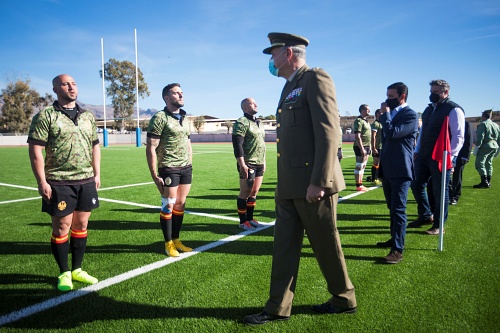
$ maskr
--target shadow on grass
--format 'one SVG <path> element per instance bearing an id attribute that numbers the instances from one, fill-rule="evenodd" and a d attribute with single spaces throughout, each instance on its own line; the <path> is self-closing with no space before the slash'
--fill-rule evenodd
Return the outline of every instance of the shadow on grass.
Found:
<path id="1" fill-rule="evenodd" d="M 126 302 L 116 300 L 106 296 L 93 293 L 73 300 L 49 310 L 31 316 L 10 324 L 4 327 L 23 329 L 69 329 L 81 327 L 96 322 L 141 320 L 196 319 L 209 319 L 217 321 L 228 321 L 240 324 L 243 330 L 243 318 L 247 315 L 261 312 L 266 299 L 262 300 L 262 307 L 230 307 L 214 304 L 210 308 L 186 306 L 182 307 L 174 307 Z M 307 305 L 298 305 L 293 307 L 291 321 L 294 315 L 312 315 L 316 313 Z M 268 323 L 267 328 L 274 327 L 278 329 L 282 325 L 287 325 L 283 322 Z"/>
<path id="2" fill-rule="evenodd" d="M 2 287 L 0 290 L 0 299 L 3 299 L 0 303 L 0 314 L 5 314 L 9 312 L 14 308 L 23 308 L 45 300 L 52 297 L 58 296 L 61 293 L 56 289 L 57 283 L 57 279 L 55 276 L 47 277 L 49 276 L 26 274 L 0 274 L 0 285 L 5 285 L 9 288 Z M 48 288 L 38 288 L 42 285 L 48 286 Z"/>

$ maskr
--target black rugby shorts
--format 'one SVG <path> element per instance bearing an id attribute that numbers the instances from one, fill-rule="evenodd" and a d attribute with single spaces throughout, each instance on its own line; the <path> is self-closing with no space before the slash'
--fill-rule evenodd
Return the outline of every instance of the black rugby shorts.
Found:
<path id="1" fill-rule="evenodd" d="M 99 207 L 99 203 L 95 180 L 89 183 L 76 185 L 51 185 L 52 191 L 52 196 L 49 203 L 46 203 L 42 198 L 42 211 L 52 216 L 60 216 L 58 217 L 67 216 L 75 211 L 83 211 L 88 212 Z"/>

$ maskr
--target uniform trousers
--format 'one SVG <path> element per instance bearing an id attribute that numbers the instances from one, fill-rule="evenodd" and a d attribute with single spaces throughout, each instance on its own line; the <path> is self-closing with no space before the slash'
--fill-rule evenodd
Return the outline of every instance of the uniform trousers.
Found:
<path id="1" fill-rule="evenodd" d="M 493 159 L 496 152 L 498 148 L 479 148 L 477 154 L 476 158 L 475 167 L 481 177 L 491 177 L 493 172 Z"/>
<path id="2" fill-rule="evenodd" d="M 271 314 L 283 316 L 290 316 L 296 285 L 302 246 L 305 230 L 310 243 L 322 273 L 327 283 L 327 288 L 331 296 L 329 302 L 338 307 L 347 308 L 356 308 L 355 289 L 349 278 L 336 224 L 338 194 L 331 195 L 316 203 L 309 203 L 305 199 L 280 199 L 278 192 L 275 197 L 276 205 L 276 217 L 270 291 L 270 296 L 264 308 L 265 311 Z"/>

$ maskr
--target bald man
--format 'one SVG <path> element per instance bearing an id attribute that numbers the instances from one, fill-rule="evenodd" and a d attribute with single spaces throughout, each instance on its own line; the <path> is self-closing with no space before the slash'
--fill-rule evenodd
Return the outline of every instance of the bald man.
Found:
<path id="1" fill-rule="evenodd" d="M 245 98 L 241 103 L 241 108 L 244 114 L 234 124 L 232 138 L 234 153 L 237 163 L 237 168 L 240 180 L 240 192 L 237 199 L 237 207 L 239 219 L 239 227 L 245 230 L 251 230 L 262 226 L 253 216 L 257 194 L 261 187 L 266 166 L 266 160 L 265 131 L 259 119 L 254 116 L 258 113 L 258 108 L 257 104 L 253 98 Z"/>
<path id="2" fill-rule="evenodd" d="M 100 186 L 100 149 L 94 116 L 89 112 L 82 109 L 76 102 L 78 95 L 78 88 L 74 79 L 65 73 L 55 77 L 52 82 L 57 99 L 52 106 L 45 108 L 33 117 L 28 136 L 29 154 L 32 170 L 38 184 L 38 190 L 42 198 L 42 211 L 51 215 L 52 225 L 51 247 L 54 257 L 59 267 L 58 290 L 68 291 L 73 289 L 73 280 L 94 285 L 98 280 L 81 269 L 86 248 L 88 222 L 92 210 L 99 207 L 97 190 Z M 68 255 L 71 248 L 72 267 L 71 271 L 68 262 Z M 45 148 L 45 156 L 44 160 L 42 152 Z"/>

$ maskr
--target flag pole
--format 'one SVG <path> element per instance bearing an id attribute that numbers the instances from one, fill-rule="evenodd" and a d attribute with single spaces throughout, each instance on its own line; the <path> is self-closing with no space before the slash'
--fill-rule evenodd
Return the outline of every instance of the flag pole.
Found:
<path id="1" fill-rule="evenodd" d="M 102 80 L 103 100 L 103 110 L 104 120 L 103 139 L 103 143 L 104 147 L 108 147 L 108 135 L 106 123 L 106 103 L 105 84 L 105 80 L 104 59 L 103 38 L 101 38 L 101 45 L 102 75 Z"/>
<path id="2" fill-rule="evenodd" d="M 139 101 L 138 79 L 138 64 L 137 43 L 137 31 L 138 30 L 134 29 L 135 45 L 135 52 L 136 72 L 136 98 L 137 114 L 137 118 L 136 139 L 136 147 L 141 147 L 141 135 L 140 122 Z"/>
<path id="3" fill-rule="evenodd" d="M 448 152 L 445 148 L 443 151 L 442 173 L 441 182 L 441 188 L 440 207 L 439 234 L 438 249 L 439 251 L 443 251 L 443 242 L 444 222 L 445 194 L 446 186 L 449 186 L 446 184 L 447 164 L 447 156 Z"/>

